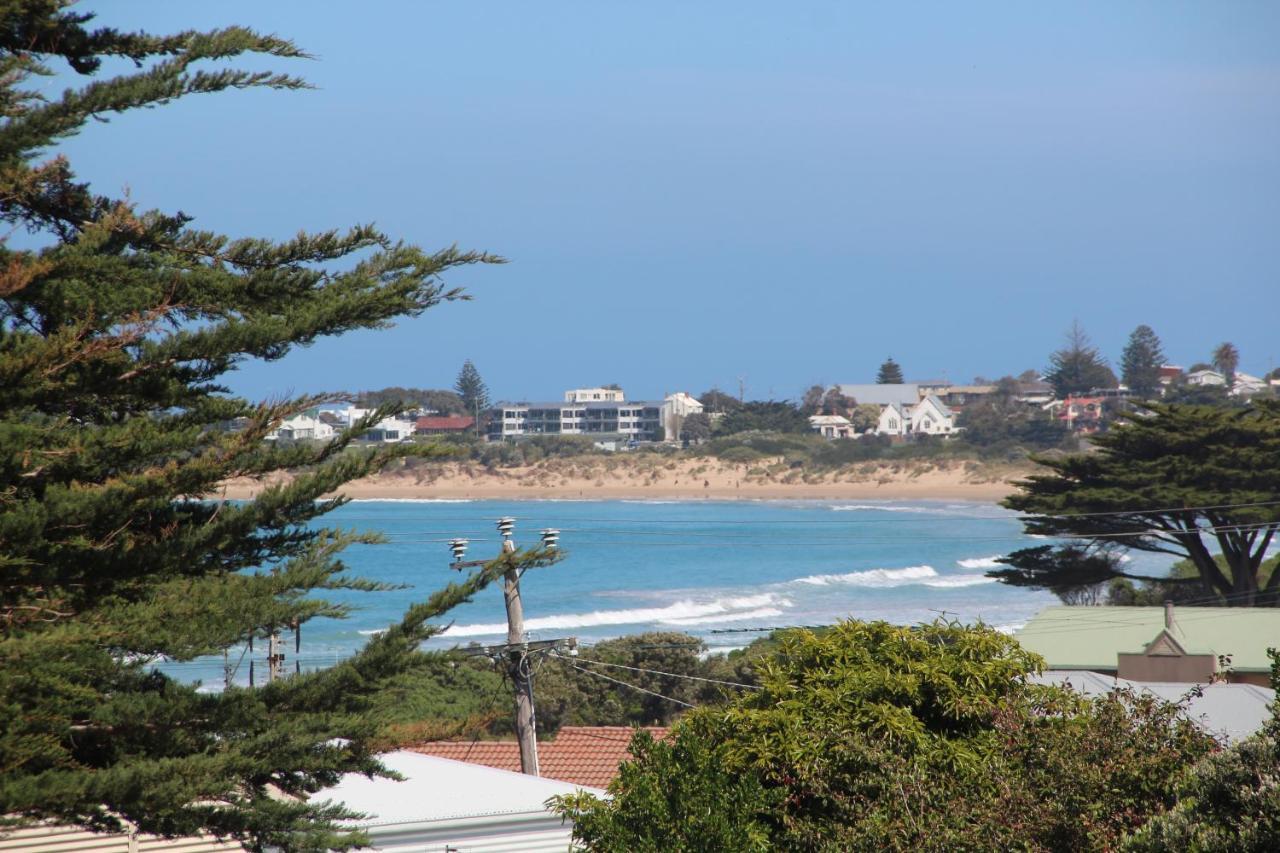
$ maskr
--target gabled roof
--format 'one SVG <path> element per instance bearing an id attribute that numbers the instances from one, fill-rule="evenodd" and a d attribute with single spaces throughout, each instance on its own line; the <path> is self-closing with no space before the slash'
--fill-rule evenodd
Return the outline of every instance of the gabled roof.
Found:
<path id="1" fill-rule="evenodd" d="M 1116 669 L 1118 653 L 1142 653 L 1165 628 L 1163 607 L 1086 607 L 1054 606 L 1041 611 L 1015 635 L 1023 647 L 1044 657 L 1051 669 Z M 1231 655 L 1231 669 L 1242 672 L 1270 672 L 1270 664 L 1266 649 L 1277 644 L 1280 633 L 1280 608 L 1178 607 L 1170 634 L 1187 654 Z"/>
<path id="2" fill-rule="evenodd" d="M 935 407 L 941 416 L 950 418 L 953 414 L 952 410 L 941 401 L 936 395 L 930 394 L 921 402 L 928 402 Z"/>
<path id="3" fill-rule="evenodd" d="M 635 729 L 619 726 L 563 726 L 553 739 L 538 742 L 538 763 L 541 777 L 590 787 L 604 788 L 616 775 L 620 764 L 631 757 L 627 748 Z M 520 770 L 519 750 L 516 741 L 473 741 L 457 742 L 435 741 L 412 747 L 415 752 L 516 772 Z M 645 727 L 656 738 L 665 738 L 668 729 L 661 727 Z"/>

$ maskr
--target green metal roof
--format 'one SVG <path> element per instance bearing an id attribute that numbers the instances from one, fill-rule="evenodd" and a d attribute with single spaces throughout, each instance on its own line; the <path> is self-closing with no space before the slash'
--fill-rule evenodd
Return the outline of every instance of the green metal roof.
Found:
<path id="1" fill-rule="evenodd" d="M 1044 657 L 1051 669 L 1117 669 L 1117 654 L 1123 652 L 1141 652 L 1164 628 L 1164 607 L 1124 607 L 1116 606 L 1082 607 L 1059 606 L 1044 609 L 1015 634 L 1023 647 Z M 1244 672 L 1269 672 L 1271 663 L 1266 653 L 1267 647 L 1280 647 L 1280 608 L 1175 607 L 1172 635 L 1188 654 L 1231 655 L 1231 669 Z"/>

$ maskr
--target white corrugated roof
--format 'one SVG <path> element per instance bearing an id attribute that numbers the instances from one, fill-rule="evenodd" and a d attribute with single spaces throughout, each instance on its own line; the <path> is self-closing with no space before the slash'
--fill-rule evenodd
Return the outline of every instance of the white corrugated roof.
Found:
<path id="1" fill-rule="evenodd" d="M 348 774 L 335 786 L 314 794 L 312 800 L 328 799 L 369 816 L 354 823 L 365 827 L 391 823 L 415 823 L 473 817 L 537 812 L 546 813 L 545 801 L 553 796 L 583 790 L 601 796 L 606 795 L 602 790 L 407 751 L 397 751 L 379 757 L 385 766 L 405 777 L 404 782 L 383 778 L 370 779 L 359 774 Z"/>
<path id="2" fill-rule="evenodd" d="M 1033 683 L 1066 685 L 1087 696 L 1102 695 L 1116 689 L 1128 688 L 1138 692 L 1146 692 L 1172 703 L 1185 702 L 1185 715 L 1211 734 L 1224 738 L 1229 743 L 1237 742 L 1260 730 L 1271 715 L 1270 706 L 1276 697 L 1273 690 L 1256 685 L 1237 683 L 1220 683 L 1200 685 L 1165 682 L 1139 682 L 1087 671 L 1049 670 L 1041 674 L 1028 677 Z"/>

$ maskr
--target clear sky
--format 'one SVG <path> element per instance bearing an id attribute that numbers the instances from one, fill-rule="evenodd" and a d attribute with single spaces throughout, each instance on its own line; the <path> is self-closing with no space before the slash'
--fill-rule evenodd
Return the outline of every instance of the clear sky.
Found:
<path id="1" fill-rule="evenodd" d="M 273 65 L 316 83 L 316 91 L 232 93 L 200 98 L 91 126 L 64 147 L 81 175 L 105 193 L 127 190 L 140 206 L 186 211 L 202 227 L 240 236 L 277 236 L 367 221 L 428 249 L 456 243 L 505 255 L 511 264 L 457 273 L 475 300 L 435 309 L 394 329 L 328 340 L 276 363 L 247 365 L 231 378 L 235 390 L 253 397 L 394 385 L 448 388 L 465 358 L 473 358 L 496 399 L 558 398 L 567 387 L 618 382 L 635 398 L 745 384 L 749 397 L 795 398 L 810 384 L 869 381 L 886 355 L 898 360 L 909 378 L 995 376 L 1043 366 L 1075 317 L 1114 364 L 1134 325 L 1155 327 L 1171 360 L 1188 366 L 1226 339 L 1239 346 L 1243 370 L 1261 374 L 1280 361 L 1280 2 L 1027 3 L 669 2 L 295 2 L 98 2 L 99 23 L 161 32 L 238 23 L 290 37 L 318 59 Z"/>

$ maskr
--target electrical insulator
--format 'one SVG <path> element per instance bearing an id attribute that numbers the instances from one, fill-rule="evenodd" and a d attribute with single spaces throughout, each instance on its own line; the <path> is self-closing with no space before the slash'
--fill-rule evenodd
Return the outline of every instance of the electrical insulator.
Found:
<path id="1" fill-rule="evenodd" d="M 560 535 L 560 531 L 556 529 L 552 529 L 548 528 L 541 531 L 542 542 L 545 548 L 550 549 L 556 549 Z"/>
<path id="2" fill-rule="evenodd" d="M 468 545 L 468 539 L 454 539 L 449 541 L 449 547 L 452 552 L 455 562 L 461 562 L 466 552 Z"/>
<path id="3" fill-rule="evenodd" d="M 503 517 L 498 520 L 496 525 L 497 529 L 504 538 L 508 538 L 512 535 L 515 519 L 511 517 Z"/>

